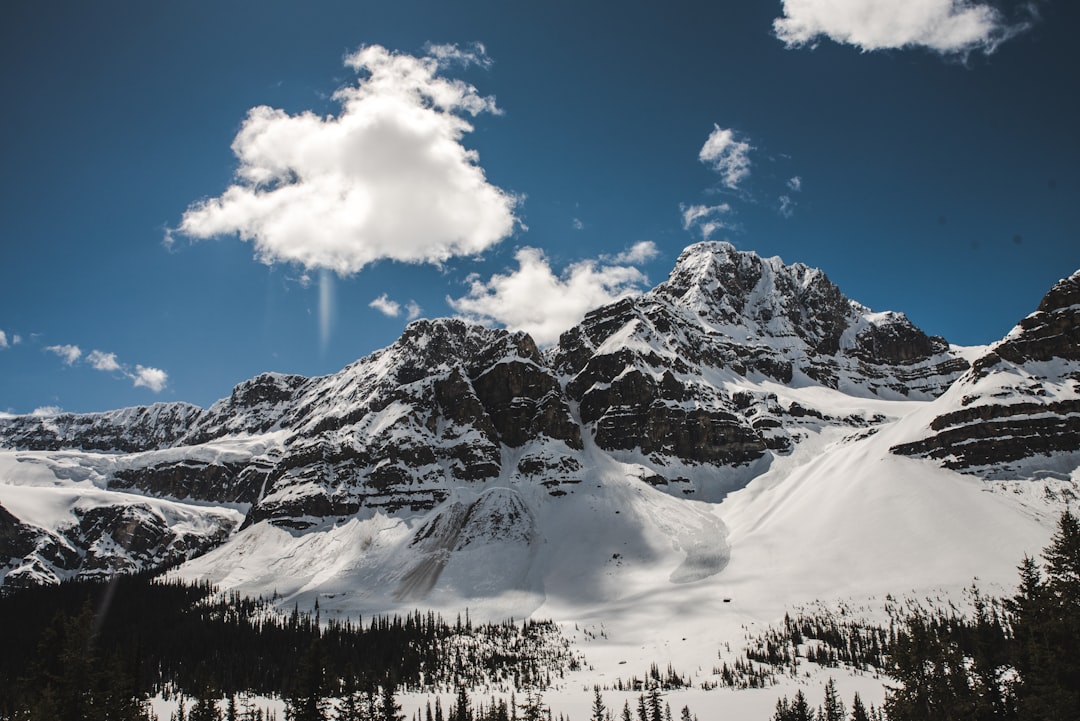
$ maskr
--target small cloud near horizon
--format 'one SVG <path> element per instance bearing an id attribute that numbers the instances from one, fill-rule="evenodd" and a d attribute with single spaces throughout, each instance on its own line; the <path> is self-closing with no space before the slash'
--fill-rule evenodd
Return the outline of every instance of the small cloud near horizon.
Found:
<path id="1" fill-rule="evenodd" d="M 700 233 L 703 240 L 710 240 L 713 233 L 719 230 L 736 230 L 736 225 L 720 218 L 732 215 L 733 209 L 727 202 L 715 205 L 694 204 L 692 205 L 680 204 L 684 229 L 689 231 L 696 228 Z"/>
<path id="2" fill-rule="evenodd" d="M 372 308 L 388 317 L 400 317 L 403 307 L 400 303 L 389 298 L 387 293 L 383 293 L 368 304 Z M 406 321 L 410 322 L 418 318 L 422 312 L 421 306 L 411 299 L 404 306 Z"/>
<path id="3" fill-rule="evenodd" d="M 73 366 L 80 361 L 97 371 L 117 373 L 122 377 L 132 381 L 134 387 L 144 387 L 158 394 L 167 387 L 168 373 L 161 369 L 136 364 L 134 370 L 118 361 L 116 354 L 95 349 L 84 355 L 78 345 L 62 344 L 47 346 L 44 350 L 60 357 L 66 366 Z"/>

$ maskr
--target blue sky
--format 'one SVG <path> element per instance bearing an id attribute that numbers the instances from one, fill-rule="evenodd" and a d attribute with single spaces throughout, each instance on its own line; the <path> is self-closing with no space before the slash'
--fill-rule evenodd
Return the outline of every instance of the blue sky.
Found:
<path id="1" fill-rule="evenodd" d="M 1032 309 L 1052 283 L 1080 267 L 1080 60 L 1075 3 L 918 3 L 803 0 L 745 3 L 420 2 L 40 2 L 9 6 L 0 30 L 0 158 L 0 239 L 0 412 L 27 413 L 46 406 L 82 412 L 176 399 L 207 406 L 259 371 L 327 374 L 396 339 L 411 316 L 461 315 L 529 330 L 549 342 L 587 306 L 660 283 L 682 248 L 705 237 L 823 269 L 846 294 L 876 310 L 903 310 L 924 330 L 964 345 L 992 343 Z"/>

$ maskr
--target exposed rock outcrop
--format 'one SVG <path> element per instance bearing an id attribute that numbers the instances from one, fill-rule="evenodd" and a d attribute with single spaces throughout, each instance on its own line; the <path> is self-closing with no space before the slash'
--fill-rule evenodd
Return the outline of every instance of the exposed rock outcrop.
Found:
<path id="1" fill-rule="evenodd" d="M 894 446 L 893 453 L 938 460 L 946 467 L 990 478 L 1021 478 L 1048 475 L 1067 476 L 1066 468 L 1080 460 L 1080 271 L 1054 285 L 1033 313 L 1022 320 L 1002 341 L 993 345 L 936 405 L 940 409 L 922 438 Z"/>

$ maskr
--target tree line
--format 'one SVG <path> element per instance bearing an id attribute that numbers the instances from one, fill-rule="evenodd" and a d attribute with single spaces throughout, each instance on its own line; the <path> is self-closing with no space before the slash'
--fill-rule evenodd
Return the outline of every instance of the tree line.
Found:
<path id="1" fill-rule="evenodd" d="M 467 615 L 450 623 L 434 613 L 414 613 L 353 620 L 321 620 L 317 602 L 312 612 L 277 613 L 271 600 L 221 593 L 208 583 L 191 584 L 140 574 L 100 582 L 76 581 L 49 587 L 30 588 L 0 599 L 0 719 L 115 719 L 144 718 L 146 699 L 155 694 L 195 698 L 227 698 L 243 693 L 296 698 L 315 691 L 332 698 L 384 689 L 435 689 L 484 683 L 511 688 L 542 686 L 580 664 L 553 621 L 533 621 L 474 624 Z"/>
<path id="2" fill-rule="evenodd" d="M 806 619 L 786 620 L 783 630 L 766 635 L 754 651 L 760 661 L 795 666 L 795 649 L 806 639 L 826 639 L 814 645 L 817 662 L 826 665 L 848 664 L 856 668 L 874 668 L 892 678 L 883 709 L 866 709 L 856 697 L 849 717 L 854 721 L 1070 721 L 1080 719 L 1080 561 L 1080 521 L 1068 510 L 1061 515 L 1054 536 L 1042 553 L 1043 563 L 1026 556 L 1020 565 L 1017 592 L 1004 599 L 987 598 L 974 590 L 974 612 L 962 615 L 955 610 L 906 610 L 887 630 L 856 623 L 809 623 Z M 779 700 L 772 721 L 845 721 L 847 717 L 835 694 L 835 686 L 826 686 L 826 704 L 815 712 L 800 691 L 790 702 L 786 697 Z"/>

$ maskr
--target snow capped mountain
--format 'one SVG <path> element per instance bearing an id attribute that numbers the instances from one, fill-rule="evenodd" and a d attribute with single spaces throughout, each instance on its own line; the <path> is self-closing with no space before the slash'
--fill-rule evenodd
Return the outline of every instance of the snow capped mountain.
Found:
<path id="1" fill-rule="evenodd" d="M 879 593 L 946 584 L 967 585 L 973 575 L 1008 582 L 1021 555 L 1046 545 L 1046 507 L 1036 494 L 987 494 L 985 479 L 1054 479 L 1060 492 L 1080 482 L 1078 274 L 1054 287 L 1038 311 L 971 365 L 971 352 L 921 332 L 902 313 L 875 312 L 849 299 L 819 270 L 739 251 L 727 243 L 700 243 L 684 250 L 667 280 L 643 295 L 595 310 L 550 349 L 540 350 L 529 336 L 446 319 L 413 321 L 397 342 L 329 376 L 310 378 L 267 373 L 245 382 L 207 410 L 172 403 L 100 414 L 0 418 L 0 563 L 6 562 L 5 587 L 145 567 L 189 558 L 175 573 L 310 606 L 317 597 L 325 613 L 470 606 L 479 615 L 584 618 L 601 608 L 629 620 L 673 602 L 695 608 L 690 615 L 783 613 L 784 605 L 837 592 Z"/>
<path id="2" fill-rule="evenodd" d="M 1034 312 L 1022 320 L 1004 339 L 994 345 L 939 399 L 930 406 L 926 415 L 933 418 L 920 429 L 919 438 L 893 447 L 895 453 L 938 460 L 945 467 L 991 479 L 1073 478 L 1080 463 L 1080 271 L 1054 285 Z"/>

